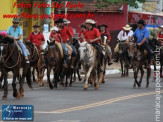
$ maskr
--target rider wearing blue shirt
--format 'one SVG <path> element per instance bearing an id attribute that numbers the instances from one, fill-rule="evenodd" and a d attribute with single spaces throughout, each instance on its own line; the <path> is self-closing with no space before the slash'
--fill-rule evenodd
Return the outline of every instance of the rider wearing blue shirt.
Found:
<path id="1" fill-rule="evenodd" d="M 19 22 L 19 19 L 18 18 L 14 18 L 13 21 L 13 25 L 8 28 L 7 32 L 8 36 L 12 38 L 17 41 L 17 42 L 21 47 L 23 51 L 26 61 L 26 63 L 29 63 L 28 56 L 27 48 L 26 47 L 23 43 L 22 41 L 21 43 L 21 39 L 20 41 L 22 34 L 22 30 L 20 26 L 18 26 Z"/>
<path id="2" fill-rule="evenodd" d="M 145 23 L 144 20 L 139 20 L 137 24 L 138 24 L 138 27 L 134 33 L 133 36 L 130 37 L 130 41 L 131 40 L 135 37 L 137 38 L 137 41 L 136 42 L 138 46 L 142 49 L 143 49 L 147 50 L 148 54 L 148 62 L 150 66 L 151 62 L 152 56 L 152 51 L 149 45 L 148 44 L 148 40 L 150 33 L 148 29 L 148 28 L 145 27 Z"/>

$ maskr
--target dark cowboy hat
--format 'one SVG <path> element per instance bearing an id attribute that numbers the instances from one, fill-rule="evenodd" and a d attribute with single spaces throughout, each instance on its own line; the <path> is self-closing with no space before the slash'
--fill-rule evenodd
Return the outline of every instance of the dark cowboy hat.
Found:
<path id="1" fill-rule="evenodd" d="M 101 24 L 100 27 L 103 27 L 108 28 L 108 26 L 104 24 Z"/>
<path id="2" fill-rule="evenodd" d="M 64 23 L 63 19 L 61 18 L 59 18 L 59 19 L 54 22 L 56 23 Z"/>
<path id="3" fill-rule="evenodd" d="M 136 23 L 139 24 L 145 25 L 145 24 L 144 20 L 140 20 Z"/>
<path id="4" fill-rule="evenodd" d="M 37 25 L 32 26 L 35 28 L 39 28 L 41 26 Z"/>
<path id="5" fill-rule="evenodd" d="M 79 26 L 82 27 L 86 28 L 86 25 L 83 23 Z"/>
<path id="6" fill-rule="evenodd" d="M 11 22 L 15 23 L 19 23 L 19 18 L 13 18 L 13 21 Z"/>

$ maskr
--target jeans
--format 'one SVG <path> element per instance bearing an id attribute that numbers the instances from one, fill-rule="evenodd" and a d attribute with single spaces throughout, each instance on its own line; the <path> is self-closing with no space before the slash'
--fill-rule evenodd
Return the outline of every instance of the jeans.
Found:
<path id="1" fill-rule="evenodd" d="M 64 53 L 64 55 L 68 55 L 68 46 L 67 48 L 66 43 L 61 43 L 62 48 Z"/>
<path id="2" fill-rule="evenodd" d="M 72 49 L 72 57 L 75 57 L 76 55 L 76 50 L 74 46 L 73 47 L 72 42 L 70 45 Z"/>
<path id="3" fill-rule="evenodd" d="M 25 57 L 29 56 L 28 55 L 27 49 L 25 45 L 23 43 L 23 41 L 22 43 L 19 39 L 19 41 L 17 41 L 21 47 L 23 51 Z"/>
<path id="4" fill-rule="evenodd" d="M 152 58 L 153 53 L 150 47 L 146 41 L 145 43 L 140 46 L 140 49 L 144 50 L 143 49 L 147 50 L 148 54 L 147 57 L 148 55 L 148 63 L 150 63 Z"/>

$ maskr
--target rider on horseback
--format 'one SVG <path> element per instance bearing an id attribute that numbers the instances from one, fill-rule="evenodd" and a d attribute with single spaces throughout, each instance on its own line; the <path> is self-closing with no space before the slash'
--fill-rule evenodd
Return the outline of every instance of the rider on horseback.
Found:
<path id="1" fill-rule="evenodd" d="M 144 49 L 147 50 L 148 54 L 147 57 L 148 55 L 148 67 L 150 67 L 152 56 L 153 53 L 149 45 L 148 44 L 148 40 L 150 32 L 149 31 L 147 27 L 145 27 L 145 23 L 144 20 L 139 20 L 138 23 L 137 21 L 138 27 L 134 33 L 130 38 L 129 41 L 133 39 L 135 36 L 137 39 L 137 41 L 136 42 L 138 47 L 140 47 L 140 49 Z"/>
<path id="2" fill-rule="evenodd" d="M 118 41 L 125 41 L 130 37 L 133 35 L 133 31 L 131 29 L 133 28 L 131 27 L 127 24 L 124 28 L 123 26 L 123 30 L 120 31 L 117 37 L 118 39 Z M 114 51 L 115 55 L 115 59 L 114 62 L 118 62 L 119 58 L 118 51 L 119 53 L 119 43 L 118 43 L 115 48 Z"/>
<path id="3" fill-rule="evenodd" d="M 73 46 L 71 44 L 73 38 L 73 34 L 70 32 L 69 28 L 68 28 L 64 26 L 64 22 L 63 19 L 59 18 L 61 19 L 59 19 L 56 21 L 55 22 L 57 25 L 59 29 L 59 32 L 62 38 L 62 43 L 61 43 L 64 54 L 64 66 L 67 67 L 68 55 L 68 47 L 66 47 L 70 45 L 72 48 Z M 75 56 L 76 54 L 76 53 L 73 47 L 72 49 L 72 56 Z"/>
<path id="4" fill-rule="evenodd" d="M 23 51 L 25 57 L 26 63 L 29 63 L 28 55 L 27 48 L 26 47 L 20 39 L 21 39 L 23 32 L 22 34 L 22 30 L 20 26 L 18 26 L 19 22 L 19 19 L 18 18 L 14 18 L 12 22 L 13 22 L 13 25 L 8 28 L 7 32 L 8 36 L 14 39 L 14 41 L 15 39 L 18 44 L 19 44 Z"/>
<path id="5" fill-rule="evenodd" d="M 163 45 L 163 25 L 159 27 L 160 29 L 160 31 L 157 35 L 157 39 L 160 43 L 162 47 Z"/>
<path id="6" fill-rule="evenodd" d="M 101 36 L 104 34 L 108 36 L 108 38 L 106 44 L 106 50 L 109 61 L 108 59 L 108 65 L 114 64 L 112 62 L 112 54 L 111 47 L 107 44 L 109 44 L 111 40 L 111 36 L 109 32 L 110 31 L 107 31 L 108 26 L 104 24 L 102 24 L 98 27 L 100 27 Z"/>
<path id="7" fill-rule="evenodd" d="M 100 59 L 100 64 L 98 68 L 99 68 L 100 71 L 101 69 L 101 68 L 103 60 L 103 56 L 102 49 L 100 45 L 101 39 L 101 35 L 98 29 L 94 27 L 94 25 L 96 22 L 95 21 L 91 19 L 87 19 L 85 22 L 85 24 L 87 28 L 86 32 L 85 33 L 85 38 L 87 42 L 92 44 L 94 48 L 98 49 L 97 50 L 97 54 Z"/>
<path id="8" fill-rule="evenodd" d="M 87 29 L 85 24 L 82 24 L 80 25 L 81 31 L 78 36 L 79 39 L 81 43 L 83 42 L 85 37 L 85 33 Z"/>
<path id="9" fill-rule="evenodd" d="M 34 30 L 29 36 L 28 41 L 32 42 L 35 46 L 36 44 L 36 47 L 39 49 L 37 50 L 41 50 L 43 45 L 44 45 L 45 40 L 43 35 L 40 31 L 39 33 L 39 27 L 41 26 L 35 25 L 33 26 Z"/>
<path id="10" fill-rule="evenodd" d="M 73 66 L 75 61 L 76 51 L 76 50 L 72 43 L 75 35 L 73 30 L 72 27 L 69 26 L 69 25 L 71 22 L 66 19 L 63 19 L 64 23 L 64 26 L 68 28 L 72 35 L 72 40 L 69 44 L 71 47 L 73 52 L 72 53 L 71 64 L 71 68 L 75 68 Z"/>

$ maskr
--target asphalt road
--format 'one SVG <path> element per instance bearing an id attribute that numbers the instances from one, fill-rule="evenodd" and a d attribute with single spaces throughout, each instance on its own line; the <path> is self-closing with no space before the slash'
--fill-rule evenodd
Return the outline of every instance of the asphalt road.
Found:
<path id="1" fill-rule="evenodd" d="M 120 78 L 120 74 L 108 75 L 106 77 L 106 83 L 100 85 L 99 90 L 96 90 L 90 85 L 88 91 L 83 91 L 83 82 L 78 81 L 71 87 L 63 88 L 61 87 L 56 90 L 51 90 L 47 87 L 38 87 L 38 84 L 34 84 L 34 91 L 25 86 L 25 94 L 24 98 L 16 99 L 12 97 L 12 91 L 9 92 L 8 99 L 4 100 L 0 99 L 0 106 L 4 104 L 23 105 L 34 105 L 34 122 L 155 122 L 155 82 L 153 82 L 151 77 L 150 82 L 149 88 L 145 88 L 146 82 L 144 77 L 142 84 L 142 88 L 138 88 L 134 89 L 132 87 L 134 81 L 132 73 L 130 73 L 130 76 L 126 78 Z M 163 122 L 163 103 L 161 99 L 161 117 L 160 121 Z M 0 91 L 0 98 L 3 94 L 2 91 Z M 0 121 L 2 117 L 0 113 Z M 162 87 L 163 86 L 163 82 L 161 82 Z M 163 96 L 163 90 L 162 93 Z M 1 112 L 1 107 L 0 110 Z"/>

